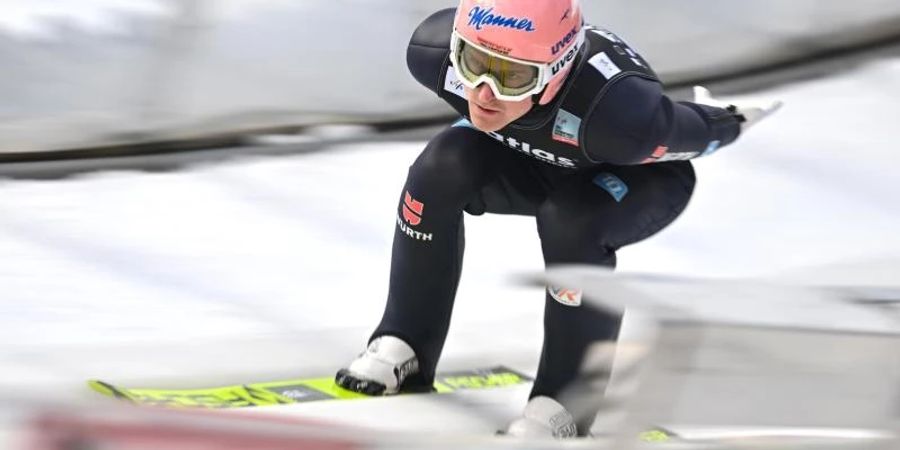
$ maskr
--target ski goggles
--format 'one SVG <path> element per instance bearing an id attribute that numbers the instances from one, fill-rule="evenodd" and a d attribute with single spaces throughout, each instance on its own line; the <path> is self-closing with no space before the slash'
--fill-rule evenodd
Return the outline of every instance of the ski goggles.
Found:
<path id="1" fill-rule="evenodd" d="M 477 45 L 462 36 L 454 30 L 451 40 L 451 60 L 458 79 L 465 86 L 473 90 L 483 83 L 488 83 L 498 101 L 519 101 L 542 92 L 547 85 L 573 61 L 578 50 L 582 47 L 584 40 L 582 33 L 575 44 L 557 60 L 547 64 L 526 61 L 509 57 Z"/>

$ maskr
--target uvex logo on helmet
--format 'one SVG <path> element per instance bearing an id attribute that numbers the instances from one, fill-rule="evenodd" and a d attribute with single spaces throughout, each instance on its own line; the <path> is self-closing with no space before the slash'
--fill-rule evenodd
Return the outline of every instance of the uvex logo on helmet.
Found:
<path id="1" fill-rule="evenodd" d="M 478 30 L 482 30 L 483 26 L 494 26 L 508 28 L 530 32 L 535 31 L 534 24 L 532 20 L 526 17 L 519 18 L 517 17 L 509 17 L 497 14 L 493 14 L 493 8 L 484 9 L 479 6 L 474 6 L 469 13 L 469 21 L 468 25 L 474 27 Z"/>
<path id="2" fill-rule="evenodd" d="M 551 50 L 553 55 L 555 55 L 561 51 L 577 36 L 579 29 L 580 28 L 576 26 L 564 36 L 561 40 L 554 44 Z"/>

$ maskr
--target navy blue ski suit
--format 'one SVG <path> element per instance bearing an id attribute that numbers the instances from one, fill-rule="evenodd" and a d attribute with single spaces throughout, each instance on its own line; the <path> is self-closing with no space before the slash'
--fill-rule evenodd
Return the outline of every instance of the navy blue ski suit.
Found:
<path id="1" fill-rule="evenodd" d="M 420 382 L 431 383 L 447 333 L 462 266 L 464 242 L 463 211 L 476 216 L 486 213 L 534 216 L 546 264 L 576 263 L 615 267 L 617 250 L 651 236 L 673 222 L 686 207 L 694 189 L 695 176 L 689 159 L 707 154 L 734 141 L 740 132 L 739 117 L 725 109 L 670 100 L 647 62 L 615 34 L 588 26 L 587 39 L 563 88 L 550 105 L 536 105 L 525 116 L 497 132 L 485 133 L 471 126 L 465 94 L 449 63 L 449 45 L 454 9 L 438 11 L 422 23 L 411 38 L 406 58 L 413 77 L 456 109 L 463 118 L 434 137 L 412 165 L 398 205 L 388 297 L 384 315 L 372 338 L 384 335 L 399 336 L 413 347 L 420 361 Z M 548 289 L 545 300 L 544 344 L 532 395 L 555 396 L 575 379 L 585 350 L 593 341 L 617 339 L 622 317 L 577 304 L 576 287 Z"/>

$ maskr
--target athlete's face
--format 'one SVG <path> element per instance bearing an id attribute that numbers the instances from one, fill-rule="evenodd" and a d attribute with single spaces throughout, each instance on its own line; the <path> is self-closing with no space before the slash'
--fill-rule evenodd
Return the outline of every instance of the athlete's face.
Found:
<path id="1" fill-rule="evenodd" d="M 534 106 L 530 97 L 519 101 L 503 101 L 496 99 L 491 88 L 485 83 L 483 83 L 475 89 L 465 88 L 468 101 L 470 115 L 473 125 L 481 131 L 490 132 L 497 131 L 525 115 Z"/>

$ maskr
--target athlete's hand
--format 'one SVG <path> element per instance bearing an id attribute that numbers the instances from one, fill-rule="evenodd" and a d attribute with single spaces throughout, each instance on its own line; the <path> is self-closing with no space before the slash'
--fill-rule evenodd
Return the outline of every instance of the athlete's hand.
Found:
<path id="1" fill-rule="evenodd" d="M 694 86 L 694 103 L 723 108 L 730 111 L 737 116 L 741 123 L 741 131 L 742 133 L 755 124 L 777 111 L 784 104 L 780 101 L 742 101 L 736 102 L 717 99 L 713 98 L 709 90 L 701 86 Z"/>

